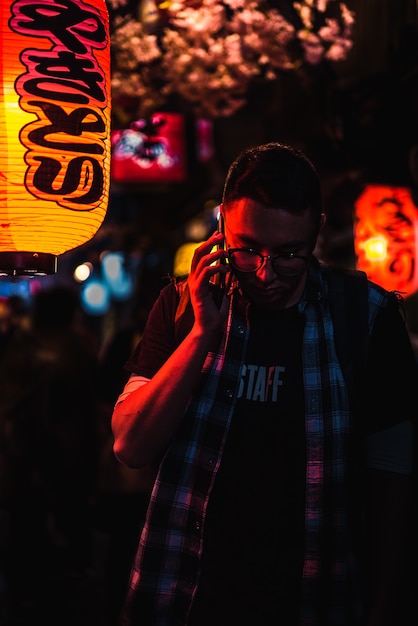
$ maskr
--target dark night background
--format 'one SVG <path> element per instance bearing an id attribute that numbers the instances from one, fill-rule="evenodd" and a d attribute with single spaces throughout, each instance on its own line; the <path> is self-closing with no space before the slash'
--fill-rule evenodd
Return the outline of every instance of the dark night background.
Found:
<path id="1" fill-rule="evenodd" d="M 0 626 L 27 626 L 35 621 L 56 626 L 115 626 L 114 616 L 124 591 L 127 559 L 132 552 L 143 511 L 143 500 L 137 496 L 147 490 L 149 477 L 134 471 L 125 473 L 112 455 L 110 421 L 112 405 L 123 382 L 122 364 L 133 337 L 127 334 L 119 351 L 110 352 L 110 362 L 105 360 L 105 343 L 120 331 L 139 331 L 149 309 L 163 284 L 163 277 L 172 272 L 175 252 L 181 244 L 192 239 L 189 226 L 199 219 L 205 221 L 208 210 L 219 202 L 227 168 L 239 151 L 249 145 L 273 140 L 295 144 L 303 149 L 314 162 L 322 178 L 325 206 L 328 217 L 322 243 L 324 257 L 336 264 L 354 265 L 353 220 L 354 202 L 367 183 L 383 183 L 410 187 L 418 204 L 418 4 L 413 0 L 347 0 L 348 7 L 355 11 L 354 45 L 346 61 L 334 64 L 327 63 L 283 75 L 275 83 L 257 84 L 249 91 L 247 105 L 231 117 L 215 121 L 213 126 L 214 158 L 199 164 L 194 153 L 195 139 L 191 125 L 188 136 L 189 166 L 187 181 L 162 185 L 112 184 L 108 211 L 103 224 L 91 241 L 59 257 L 57 275 L 35 279 L 37 290 L 59 285 L 74 287 L 73 273 L 75 266 L 87 260 L 97 267 L 103 250 L 122 251 L 133 266 L 136 283 L 129 301 L 115 303 L 107 315 L 84 317 L 89 331 L 93 331 L 99 354 L 101 379 L 99 431 L 100 478 L 91 513 L 93 518 L 86 520 L 92 541 L 82 568 L 67 568 L 65 563 L 42 563 L 42 551 L 33 561 L 27 553 L 14 573 L 21 577 L 22 598 L 29 598 L 15 614 L 7 615 L 2 608 L 5 588 L 1 559 L 4 541 L 0 542 Z M 38 540 L 32 522 L 32 503 L 28 501 L 24 516 Z M 22 385 L 36 382 L 29 374 L 21 374 Z M 82 377 L 90 383 L 90 372 L 83 362 Z M 71 383 L 66 393 L 75 398 L 76 389 Z M 31 446 L 33 459 L 40 458 L 40 451 Z M 132 314 L 139 311 L 141 319 L 132 324 Z M 216 226 L 209 219 L 206 236 Z M 3 366 L 4 377 L 10 368 L 7 361 Z M 51 380 L 60 373 L 50 370 Z M 29 592 L 39 588 L 39 596 Z M 281 8 L 286 3 L 275 0 Z M 19 359 L 25 363 L 23 351 Z"/>

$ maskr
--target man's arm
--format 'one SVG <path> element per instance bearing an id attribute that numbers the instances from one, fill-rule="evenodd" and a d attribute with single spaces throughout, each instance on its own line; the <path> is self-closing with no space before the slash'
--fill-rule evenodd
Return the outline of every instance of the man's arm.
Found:
<path id="1" fill-rule="evenodd" d="M 369 566 L 369 575 L 366 580 L 370 601 L 367 626 L 399 626 L 403 623 L 399 615 L 402 587 L 407 581 L 408 569 L 411 563 L 413 498 L 416 464 L 416 393 L 418 381 L 417 366 L 398 303 L 392 301 L 376 318 L 370 343 L 367 389 L 364 399 L 364 413 L 367 417 L 370 428 L 365 440 L 366 466 L 366 488 L 365 495 Z"/>
<path id="2" fill-rule="evenodd" d="M 187 336 L 163 366 L 149 382 L 141 386 L 127 396 L 123 401 L 116 404 L 112 418 L 112 426 L 114 437 L 114 453 L 121 462 L 131 467 L 139 467 L 155 461 L 161 456 L 177 428 L 193 390 L 200 377 L 202 367 L 212 339 L 209 333 L 200 333 L 195 327 Z"/>
<path id="3" fill-rule="evenodd" d="M 228 302 L 225 297 L 220 310 L 216 305 L 209 284 L 210 278 L 219 271 L 226 273 L 225 267 L 213 263 L 225 255 L 223 251 L 210 252 L 218 242 L 222 240 L 223 235 L 216 233 L 195 251 L 188 283 L 195 321 L 190 332 L 151 380 L 133 391 L 122 401 L 116 404 L 112 417 L 112 428 L 114 436 L 114 453 L 121 462 L 131 467 L 139 467 L 154 462 L 160 458 L 176 430 L 195 387 L 201 376 L 201 370 L 209 350 L 216 347 L 227 312 Z"/>

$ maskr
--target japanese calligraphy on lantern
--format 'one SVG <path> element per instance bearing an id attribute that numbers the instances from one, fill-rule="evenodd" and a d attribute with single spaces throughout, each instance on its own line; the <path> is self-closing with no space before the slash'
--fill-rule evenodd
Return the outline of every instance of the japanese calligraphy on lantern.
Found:
<path id="1" fill-rule="evenodd" d="M 418 229 L 418 208 L 414 203 L 409 189 L 404 187 L 376 185 L 368 185 L 355 203 L 354 245 L 358 269 L 365 271 L 371 280 L 390 290 L 396 290 L 406 297 L 418 289 L 417 257 Z"/>
<path id="2" fill-rule="evenodd" d="M 0 143 L 1 202 L 0 207 L 0 251 L 29 250 L 59 254 L 85 242 L 97 231 L 106 213 L 110 181 L 110 43 L 107 8 L 104 0 L 16 0 L 8 6 L 3 2 L 0 10 L 1 30 Z M 31 239 L 28 226 L 34 234 Z"/>

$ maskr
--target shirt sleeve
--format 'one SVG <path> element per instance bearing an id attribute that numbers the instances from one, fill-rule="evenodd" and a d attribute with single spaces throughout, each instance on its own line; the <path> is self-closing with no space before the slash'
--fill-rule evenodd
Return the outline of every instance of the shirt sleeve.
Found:
<path id="1" fill-rule="evenodd" d="M 391 300 L 388 305 L 382 309 L 376 317 L 370 339 L 367 364 L 363 390 L 362 406 L 366 432 L 370 434 L 379 430 L 383 430 L 403 421 L 411 420 L 415 422 L 417 413 L 418 403 L 416 393 L 418 386 L 418 368 L 407 330 L 405 320 L 399 305 L 395 300 Z"/>
<path id="2" fill-rule="evenodd" d="M 145 377 L 132 374 L 126 383 L 123 390 L 116 401 L 115 406 L 120 403 L 128 396 L 134 391 L 149 382 L 149 379 Z"/>
<path id="3" fill-rule="evenodd" d="M 417 406 L 418 370 L 417 363 L 413 352 L 401 306 L 394 300 L 377 315 L 371 336 L 363 399 L 363 418 L 366 426 L 365 449 L 366 465 L 371 468 L 407 474 L 411 474 L 414 461 Z"/>

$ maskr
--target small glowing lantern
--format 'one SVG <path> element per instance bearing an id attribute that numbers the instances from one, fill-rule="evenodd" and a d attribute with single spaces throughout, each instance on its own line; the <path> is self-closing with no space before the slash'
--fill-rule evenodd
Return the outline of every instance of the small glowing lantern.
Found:
<path id="1" fill-rule="evenodd" d="M 182 277 L 186 276 L 190 273 L 191 265 L 194 253 L 197 247 L 201 245 L 204 242 L 187 242 L 181 245 L 177 250 L 175 254 L 173 272 L 175 277 Z"/>
<path id="2" fill-rule="evenodd" d="M 103 222 L 107 209 L 110 181 L 110 48 L 109 21 L 105 0 L 13 0 L 9 2 L 2 1 L 0 8 L 0 274 L 13 275 L 55 274 L 57 267 L 57 256 L 82 244 L 92 238 Z"/>
<path id="3" fill-rule="evenodd" d="M 418 289 L 417 249 L 418 245 L 418 208 L 414 203 L 409 188 L 378 185 L 368 185 L 355 203 L 356 215 L 354 230 L 354 245 L 358 269 L 365 271 L 370 279 L 389 290 L 396 290 L 406 296 L 411 294 Z"/>

